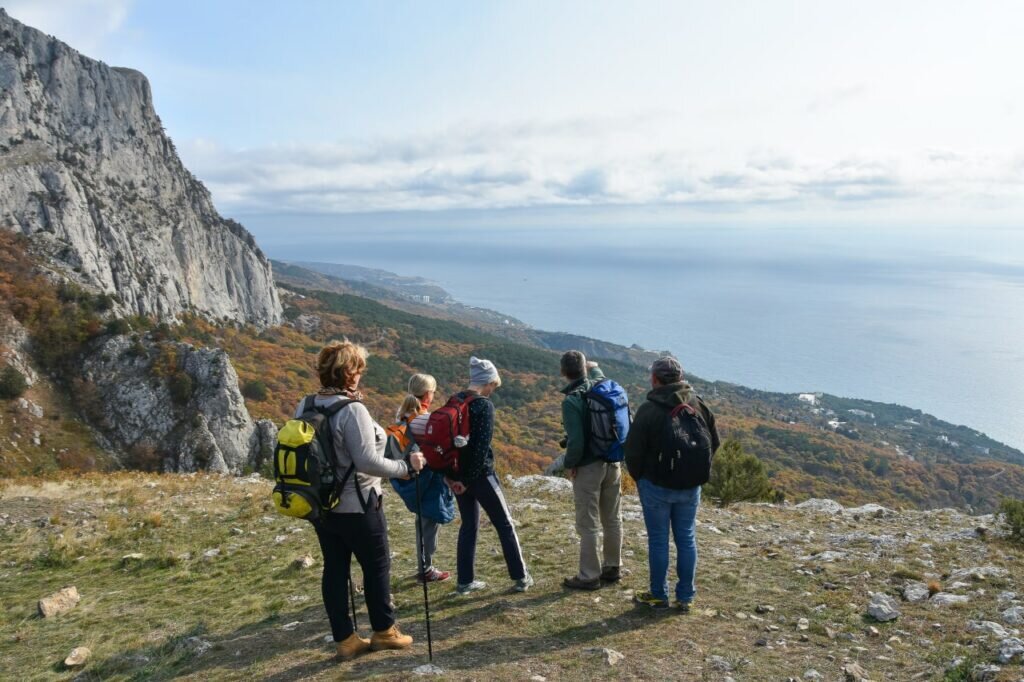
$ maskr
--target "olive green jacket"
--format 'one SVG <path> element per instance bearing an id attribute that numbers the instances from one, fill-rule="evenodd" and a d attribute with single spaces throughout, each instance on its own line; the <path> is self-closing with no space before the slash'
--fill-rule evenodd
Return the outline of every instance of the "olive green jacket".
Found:
<path id="1" fill-rule="evenodd" d="M 598 366 L 589 371 L 588 377 L 575 380 L 564 387 L 561 391 L 566 396 L 562 402 L 562 419 L 566 437 L 564 468 L 570 469 L 589 464 L 600 459 L 588 451 L 587 444 L 588 423 L 587 406 L 583 396 L 594 384 L 606 377 Z"/>

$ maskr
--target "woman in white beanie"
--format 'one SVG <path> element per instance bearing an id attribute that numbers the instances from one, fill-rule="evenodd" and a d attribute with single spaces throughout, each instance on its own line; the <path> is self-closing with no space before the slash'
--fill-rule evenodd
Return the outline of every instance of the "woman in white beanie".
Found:
<path id="1" fill-rule="evenodd" d="M 475 579 L 475 557 L 481 506 L 498 534 L 510 578 L 514 581 L 513 590 L 525 592 L 534 582 L 527 570 L 509 509 L 494 470 L 494 460 L 491 445 L 494 423 L 494 406 L 489 397 L 502 383 L 495 365 L 491 361 L 472 357 L 470 361 L 470 387 L 457 395 L 464 400 L 471 399 L 468 408 L 470 427 L 469 443 L 459 453 L 459 473 L 448 473 L 449 484 L 455 494 L 461 518 L 457 549 L 457 593 L 464 594 L 486 588 L 486 583 Z"/>

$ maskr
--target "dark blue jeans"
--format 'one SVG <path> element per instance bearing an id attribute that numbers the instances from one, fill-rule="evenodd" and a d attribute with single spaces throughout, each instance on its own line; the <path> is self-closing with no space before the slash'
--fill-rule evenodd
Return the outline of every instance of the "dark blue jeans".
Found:
<path id="1" fill-rule="evenodd" d="M 523 579 L 527 573 L 517 535 L 514 528 L 510 511 L 504 497 L 497 477 L 492 473 L 465 484 L 467 490 L 456 498 L 461 520 L 457 546 L 457 580 L 459 584 L 467 584 L 473 581 L 475 576 L 475 557 L 480 517 L 481 506 L 498 533 L 509 575 L 514 580 Z"/>
<path id="2" fill-rule="evenodd" d="M 671 529 L 677 552 L 677 579 L 675 595 L 678 602 L 690 603 L 695 595 L 695 575 L 697 560 L 697 549 L 695 533 L 696 518 L 701 492 L 700 487 L 681 490 L 676 490 L 660 487 L 643 478 L 637 482 L 638 490 L 648 536 L 648 553 L 651 595 L 661 599 L 668 600 L 668 565 L 669 561 L 668 538 Z"/>

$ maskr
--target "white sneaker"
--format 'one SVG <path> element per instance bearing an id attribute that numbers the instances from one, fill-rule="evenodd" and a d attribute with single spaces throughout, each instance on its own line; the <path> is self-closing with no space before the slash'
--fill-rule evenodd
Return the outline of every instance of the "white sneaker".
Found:
<path id="1" fill-rule="evenodd" d="M 523 578 L 514 582 L 513 590 L 517 592 L 526 592 L 530 587 L 534 585 L 534 580 L 528 572 Z"/>
<path id="2" fill-rule="evenodd" d="M 455 590 L 457 594 L 462 595 L 470 594 L 470 592 L 482 590 L 486 588 L 486 582 L 475 580 L 466 584 L 457 584 Z"/>

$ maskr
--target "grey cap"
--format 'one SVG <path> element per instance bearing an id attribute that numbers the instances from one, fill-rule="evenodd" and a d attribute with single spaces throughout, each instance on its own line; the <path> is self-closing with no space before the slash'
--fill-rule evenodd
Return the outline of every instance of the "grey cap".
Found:
<path id="1" fill-rule="evenodd" d="M 652 374 L 656 377 L 663 383 L 674 383 L 678 382 L 682 379 L 683 373 L 682 367 L 679 361 L 675 358 L 671 356 L 664 356 L 652 363 L 650 370 Z"/>

